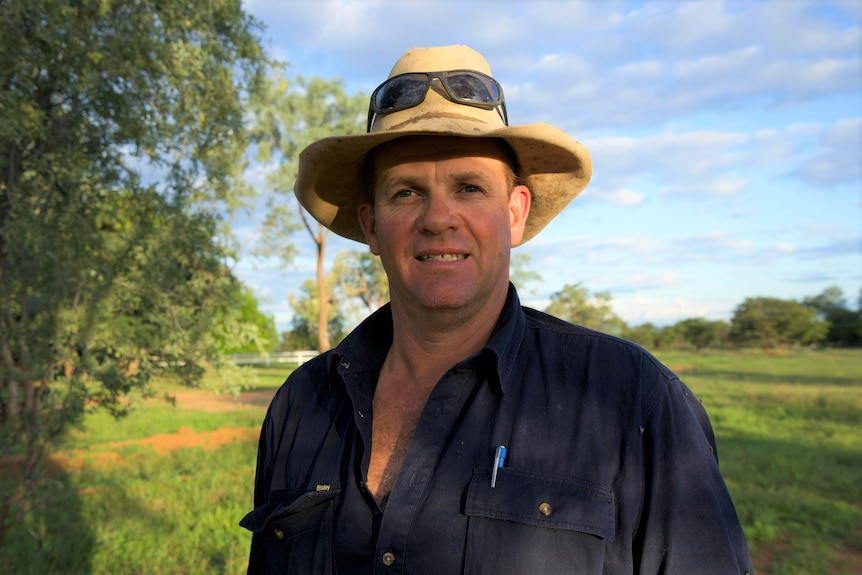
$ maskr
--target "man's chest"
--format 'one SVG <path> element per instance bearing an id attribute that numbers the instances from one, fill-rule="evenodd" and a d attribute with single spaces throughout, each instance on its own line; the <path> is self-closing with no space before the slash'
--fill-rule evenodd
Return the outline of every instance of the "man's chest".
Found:
<path id="1" fill-rule="evenodd" d="M 427 399 L 426 394 L 412 393 L 401 394 L 395 393 L 377 393 L 373 402 L 371 454 L 367 474 L 367 484 L 370 491 L 380 501 L 390 493 L 407 454 L 409 446 Z"/>

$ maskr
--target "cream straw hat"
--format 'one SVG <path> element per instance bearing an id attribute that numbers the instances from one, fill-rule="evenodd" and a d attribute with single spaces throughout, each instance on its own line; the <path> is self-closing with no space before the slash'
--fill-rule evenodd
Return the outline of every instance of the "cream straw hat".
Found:
<path id="1" fill-rule="evenodd" d="M 518 126 L 506 126 L 499 112 L 454 102 L 432 88 L 418 105 L 393 113 L 376 116 L 370 132 L 366 134 L 324 138 L 306 147 L 300 154 L 295 193 L 301 205 L 322 224 L 339 235 L 364 243 L 365 239 L 357 219 L 357 206 L 365 197 L 362 180 L 364 162 L 369 151 L 383 143 L 405 136 L 426 135 L 496 138 L 506 141 L 516 155 L 519 180 L 531 190 L 532 203 L 522 243 L 534 237 L 588 185 L 592 171 L 590 155 L 584 146 L 558 128 L 542 123 Z M 411 72 L 430 72 L 452 70 L 474 70 L 490 76 L 490 66 L 480 54 L 465 45 L 409 49 L 395 64 L 388 78 Z"/>

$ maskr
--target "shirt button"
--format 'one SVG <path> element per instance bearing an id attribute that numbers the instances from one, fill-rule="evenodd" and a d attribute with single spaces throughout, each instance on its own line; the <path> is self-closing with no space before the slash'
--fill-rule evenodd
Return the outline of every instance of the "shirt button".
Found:
<path id="1" fill-rule="evenodd" d="M 274 532 L 275 537 L 280 540 L 284 538 L 284 532 L 280 529 L 275 529 Z"/>
<path id="2" fill-rule="evenodd" d="M 550 516 L 552 513 L 552 508 L 550 504 L 546 502 L 544 502 L 539 505 L 539 512 L 544 516 Z"/>
<path id="3" fill-rule="evenodd" d="M 395 557 L 394 553 L 390 552 L 387 552 L 382 555 L 382 561 L 385 566 L 392 566 L 395 562 Z"/>

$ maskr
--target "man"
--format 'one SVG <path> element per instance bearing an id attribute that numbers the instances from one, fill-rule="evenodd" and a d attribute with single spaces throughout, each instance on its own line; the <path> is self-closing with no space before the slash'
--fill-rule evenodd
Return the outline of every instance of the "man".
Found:
<path id="1" fill-rule="evenodd" d="M 502 91 L 482 56 L 462 45 L 407 51 L 371 98 L 367 135 L 319 140 L 302 152 L 295 191 L 301 204 L 323 224 L 343 236 L 364 242 L 379 255 L 389 278 L 391 303 L 360 324 L 340 345 L 294 371 L 272 401 L 260 436 L 254 510 L 240 523 L 253 532 L 249 573 L 730 574 L 752 572 L 743 533 L 718 467 L 713 433 L 703 407 L 676 376 L 638 346 L 521 307 L 508 278 L 510 249 L 532 238 L 588 184 L 592 169 L 587 150 L 567 135 L 549 125 L 509 126 Z"/>

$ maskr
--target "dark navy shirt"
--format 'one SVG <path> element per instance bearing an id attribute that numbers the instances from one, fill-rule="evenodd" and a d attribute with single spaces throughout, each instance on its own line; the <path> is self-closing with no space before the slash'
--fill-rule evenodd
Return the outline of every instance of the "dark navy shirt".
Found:
<path id="1" fill-rule="evenodd" d="M 743 532 L 720 472 L 713 433 L 703 406 L 673 373 L 640 347 L 620 339 L 579 327 L 521 306 L 513 287 L 491 337 L 481 352 L 452 367 L 435 386 L 422 413 L 385 510 L 372 497 L 365 484 L 371 447 L 372 399 L 379 371 L 393 338 L 391 312 L 387 306 L 370 316 L 337 347 L 294 371 L 271 402 L 260 438 L 253 510 L 240 523 L 253 532 L 248 573 L 347 574 L 681 574 L 742 574 L 752 571 Z M 506 446 L 506 456 L 491 486 L 496 446 Z"/>

